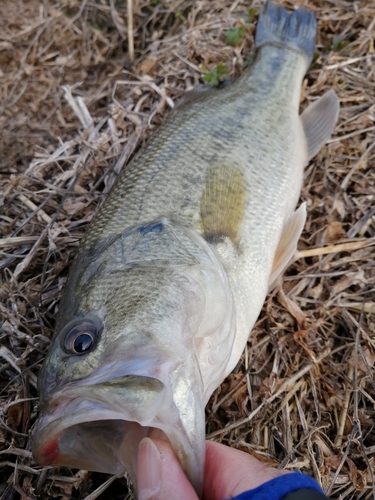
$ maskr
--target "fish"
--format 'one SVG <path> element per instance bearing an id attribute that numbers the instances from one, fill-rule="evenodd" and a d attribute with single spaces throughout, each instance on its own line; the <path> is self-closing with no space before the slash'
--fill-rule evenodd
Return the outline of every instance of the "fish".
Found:
<path id="1" fill-rule="evenodd" d="M 124 171 L 90 225 L 71 266 L 56 322 L 56 330 L 39 376 L 40 414 L 32 439 L 32 451 L 37 464 L 52 464 L 103 472 L 121 476 L 128 472 L 136 486 L 138 445 L 145 436 L 162 438 L 169 441 L 190 481 L 200 496 L 202 490 L 205 448 L 205 407 L 212 393 L 237 364 L 269 290 L 274 286 L 295 252 L 306 219 L 306 204 L 297 206 L 302 186 L 304 168 L 331 136 L 339 113 L 339 100 L 332 89 L 299 113 L 301 85 L 313 57 L 316 34 L 316 20 L 312 12 L 300 7 L 290 14 L 281 6 L 268 0 L 262 6 L 256 30 L 255 53 L 251 64 L 235 82 L 222 88 L 194 91 L 179 103 L 166 121 Z"/>

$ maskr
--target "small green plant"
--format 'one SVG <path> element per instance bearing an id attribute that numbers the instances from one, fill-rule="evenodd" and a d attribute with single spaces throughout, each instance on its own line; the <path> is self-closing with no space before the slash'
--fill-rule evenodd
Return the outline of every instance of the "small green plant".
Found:
<path id="1" fill-rule="evenodd" d="M 184 23 L 186 22 L 186 18 L 183 14 L 182 11 L 178 10 L 175 14 L 175 17 L 180 20 Z"/>
<path id="2" fill-rule="evenodd" d="M 319 66 L 318 62 L 319 58 L 320 57 L 318 53 L 314 53 L 313 56 L 310 66 L 310 69 L 315 69 Z"/>
<path id="3" fill-rule="evenodd" d="M 239 26 L 237 27 L 233 27 L 226 31 L 225 36 L 225 40 L 228 45 L 232 46 L 236 46 L 241 44 L 246 34 L 246 28 L 243 26 Z"/>
<path id="4" fill-rule="evenodd" d="M 248 9 L 243 16 L 243 17 L 245 24 L 251 24 L 253 21 L 257 13 L 257 9 L 251 8 L 252 9 Z"/>
<path id="5" fill-rule="evenodd" d="M 229 68 L 223 63 L 219 63 L 216 67 L 212 68 L 210 72 L 205 75 L 203 79 L 205 83 L 206 83 L 213 86 L 217 86 L 228 78 L 229 74 Z"/>
<path id="6" fill-rule="evenodd" d="M 332 40 L 331 50 L 332 50 L 335 52 L 339 52 L 345 48 L 349 43 L 349 42 L 344 40 L 339 36 L 335 36 Z"/>
<path id="7" fill-rule="evenodd" d="M 158 5 L 159 1 L 160 0 L 151 0 L 151 4 L 155 6 Z"/>

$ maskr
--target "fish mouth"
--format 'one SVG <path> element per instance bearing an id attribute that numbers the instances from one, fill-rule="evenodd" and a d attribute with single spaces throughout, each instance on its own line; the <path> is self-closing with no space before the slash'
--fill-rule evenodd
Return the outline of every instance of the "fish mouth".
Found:
<path id="1" fill-rule="evenodd" d="M 202 464 L 199 458 L 201 450 L 197 450 L 196 443 L 191 442 L 182 422 L 170 390 L 161 381 L 149 377 L 133 376 L 125 376 L 114 380 L 89 386 L 73 386 L 56 393 L 42 413 L 32 438 L 32 451 L 36 462 L 42 465 L 57 465 L 108 473 L 121 477 L 127 472 L 135 486 L 137 474 L 137 456 L 139 443 L 145 437 L 158 437 L 169 441 L 193 485 L 198 491 L 201 486 Z"/>
<path id="2" fill-rule="evenodd" d="M 136 464 L 137 450 L 139 443 L 144 436 L 154 437 L 152 432 L 158 429 L 140 426 L 137 422 L 130 422 L 119 419 L 108 419 L 106 414 L 95 413 L 96 408 L 92 408 L 95 420 L 82 422 L 65 427 L 66 422 L 60 420 L 59 425 L 65 426 L 61 429 L 55 425 L 50 425 L 39 431 L 34 437 L 32 448 L 35 460 L 42 465 L 56 465 L 107 473 L 122 477 L 127 471 L 134 481 L 136 474 Z M 164 432 L 159 431 L 164 439 L 168 439 Z"/>

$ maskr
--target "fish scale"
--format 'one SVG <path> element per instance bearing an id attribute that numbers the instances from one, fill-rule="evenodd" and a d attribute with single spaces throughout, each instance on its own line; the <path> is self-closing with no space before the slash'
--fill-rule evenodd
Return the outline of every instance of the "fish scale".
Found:
<path id="1" fill-rule="evenodd" d="M 127 470 L 136 485 L 137 446 L 144 436 L 159 437 L 169 440 L 188 477 L 199 494 L 202 488 L 204 464 L 204 407 L 213 391 L 237 364 L 269 289 L 273 287 L 295 252 L 307 213 L 304 203 L 295 211 L 301 189 L 304 167 L 330 137 L 338 115 L 338 99 L 332 90 L 312 104 L 299 116 L 299 104 L 302 81 L 313 55 L 316 27 L 314 15 L 302 8 L 289 15 L 284 8 L 268 1 L 263 6 L 256 32 L 256 53 L 251 65 L 235 83 L 222 89 L 194 92 L 180 103 L 146 146 L 126 168 L 91 224 L 71 267 L 61 303 L 54 337 L 39 378 L 42 412 L 33 441 L 33 453 L 39 463 L 72 466 L 122 475 Z"/>
<path id="2" fill-rule="evenodd" d="M 293 178 L 289 150 L 296 139 L 295 124 L 288 123 L 291 107 L 298 108 L 300 88 L 300 79 L 296 78 L 296 68 L 303 77 L 305 63 L 303 55 L 292 52 L 283 56 L 283 50 L 272 46 L 272 59 L 282 59 L 283 64 L 276 68 L 276 80 L 270 78 L 265 81 L 263 74 L 269 74 L 268 67 L 275 65 L 265 62 L 262 52 L 251 70 L 232 85 L 220 90 L 207 92 L 206 100 L 199 92 L 199 100 L 188 107 L 178 106 L 171 119 L 161 127 L 144 152 L 137 157 L 124 173 L 92 224 L 83 243 L 88 246 L 95 245 L 100 238 L 116 232 L 121 232 L 140 221 L 155 220 L 168 214 L 193 223 L 197 230 L 201 230 L 200 217 L 200 201 L 204 184 L 205 173 L 210 164 L 220 159 L 230 165 L 235 158 L 241 160 L 247 173 L 248 183 L 262 186 L 265 190 L 255 192 L 259 197 L 259 203 L 278 186 L 279 180 L 276 176 L 283 176 L 284 183 Z M 289 193 L 284 191 L 278 194 L 288 198 Z M 277 99 L 278 109 L 274 107 L 272 99 Z M 270 183 L 270 179 L 275 179 L 275 188 Z M 244 236 L 249 235 L 251 231 L 244 231 Z M 281 121 L 283 125 L 282 129 L 277 128 Z M 275 95 L 275 87 L 281 90 Z M 250 93 L 249 87 L 257 90 Z M 300 190 L 287 186 L 294 191 Z M 266 94 L 268 102 L 263 100 Z"/>

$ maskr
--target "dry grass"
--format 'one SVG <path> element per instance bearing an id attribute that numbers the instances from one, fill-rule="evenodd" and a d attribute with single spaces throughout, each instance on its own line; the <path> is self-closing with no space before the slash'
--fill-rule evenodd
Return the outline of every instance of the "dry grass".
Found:
<path id="1" fill-rule="evenodd" d="M 133 1 L 117 0 L 3 0 L 0 4 L 0 176 L 0 262 L 1 274 L 0 392 L 0 499 L 97 498 L 100 492 L 89 495 L 104 483 L 101 499 L 128 498 L 125 480 L 108 481 L 107 475 L 36 466 L 29 451 L 29 439 L 38 411 L 36 379 L 53 331 L 54 320 L 68 268 L 80 240 L 103 197 L 136 150 L 145 143 L 179 97 L 202 80 L 203 69 L 225 62 L 234 78 L 240 74 L 253 42 L 255 24 L 247 23 L 245 40 L 236 48 L 225 45 L 224 30 L 243 23 L 242 16 L 249 7 L 259 8 L 260 2 L 192 0 Z M 372 367 L 375 360 L 375 273 L 374 264 L 375 224 L 375 123 L 375 3 L 371 0 L 300 0 L 316 13 L 319 26 L 317 60 L 307 75 L 302 94 L 302 107 L 332 87 L 341 99 L 341 113 L 334 137 L 307 168 L 302 197 L 308 204 L 308 220 L 295 261 L 280 284 L 268 298 L 239 366 L 214 394 L 207 408 L 207 432 L 209 437 L 251 453 L 268 464 L 303 471 L 313 475 L 333 498 L 374 498 L 375 438 L 375 384 Z M 134 12 L 130 20 L 126 13 L 130 3 Z M 133 21 L 132 37 L 127 33 Z"/>

